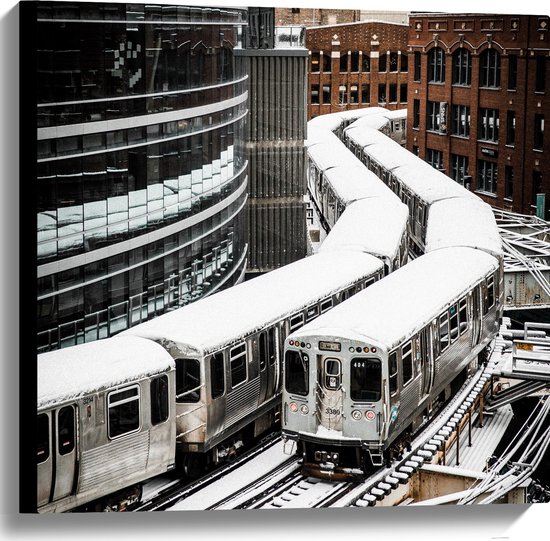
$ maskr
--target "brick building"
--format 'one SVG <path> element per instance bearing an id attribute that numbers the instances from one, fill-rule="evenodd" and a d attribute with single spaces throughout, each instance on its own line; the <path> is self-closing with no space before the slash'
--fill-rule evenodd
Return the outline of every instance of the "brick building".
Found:
<path id="1" fill-rule="evenodd" d="M 537 194 L 548 194 L 550 190 L 550 161 L 547 153 L 549 146 L 548 135 L 544 141 L 544 124 L 550 113 L 550 103 L 546 94 L 550 88 L 549 65 L 550 41 L 549 16 L 459 14 L 419 14 L 410 16 L 408 43 L 409 60 L 407 148 L 461 183 L 467 185 L 488 203 L 496 207 L 526 214 L 535 214 Z M 548 220 L 550 215 L 547 209 L 543 217 Z"/>
<path id="2" fill-rule="evenodd" d="M 294 8 L 275 8 L 275 22 L 276 26 L 287 26 L 291 25 L 306 26 L 317 26 L 338 24 L 356 22 L 361 20 L 361 10 L 326 9 Z"/>
<path id="3" fill-rule="evenodd" d="M 405 107 L 407 103 L 408 63 L 407 47 L 408 25 L 382 22 L 359 22 L 318 27 L 306 28 L 306 44 L 310 52 L 308 109 L 308 119 L 323 114 L 364 107 L 382 105 L 391 110 Z"/>

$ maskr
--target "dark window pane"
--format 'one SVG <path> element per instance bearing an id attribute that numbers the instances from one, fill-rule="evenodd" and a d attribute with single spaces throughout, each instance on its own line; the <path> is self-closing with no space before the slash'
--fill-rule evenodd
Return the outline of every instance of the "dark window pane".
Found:
<path id="1" fill-rule="evenodd" d="M 151 421 L 154 426 L 167 420 L 169 415 L 169 403 L 168 380 L 168 376 L 162 376 L 152 380 L 151 385 Z"/>
<path id="2" fill-rule="evenodd" d="M 109 437 L 112 438 L 137 430 L 139 427 L 139 399 L 137 396 L 132 398 L 127 397 L 128 393 L 124 392 L 109 396 Z M 122 403 L 116 404 L 117 400 L 124 400 L 129 400 Z M 137 391 L 137 389 L 132 389 L 132 391 Z"/>
<path id="3" fill-rule="evenodd" d="M 46 461 L 50 455 L 49 432 L 49 417 L 45 414 L 39 414 L 37 418 L 37 452 L 36 450 L 37 463 L 39 464 Z"/>
<path id="4" fill-rule="evenodd" d="M 198 402 L 200 398 L 200 365 L 198 360 L 194 359 L 176 359 L 176 401 L 179 403 L 191 403 Z"/>
<path id="5" fill-rule="evenodd" d="M 378 359 L 354 358 L 351 362 L 350 381 L 351 391 L 350 395 L 352 400 L 361 401 L 376 401 L 380 400 L 381 394 L 381 364 Z"/>
<path id="6" fill-rule="evenodd" d="M 60 410 L 58 416 L 58 449 L 60 455 L 66 455 L 73 451 L 75 444 L 75 432 L 74 409 L 71 405 Z"/>
<path id="7" fill-rule="evenodd" d="M 309 360 L 307 356 L 296 351 L 287 351 L 285 361 L 285 387 L 288 393 L 292 394 L 296 394 L 304 396 L 308 395 L 309 385 L 308 373 L 309 371 Z"/>
<path id="8" fill-rule="evenodd" d="M 217 353 L 211 357 L 210 362 L 211 391 L 212 399 L 215 399 L 224 394 L 225 389 L 224 366 L 223 353 Z"/>

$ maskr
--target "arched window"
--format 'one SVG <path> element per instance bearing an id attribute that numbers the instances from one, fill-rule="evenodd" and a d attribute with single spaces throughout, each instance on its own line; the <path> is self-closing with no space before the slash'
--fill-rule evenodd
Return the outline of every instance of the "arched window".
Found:
<path id="1" fill-rule="evenodd" d="M 471 53 L 466 49 L 460 47 L 453 55 L 453 84 L 467 86 L 471 85 Z"/>
<path id="2" fill-rule="evenodd" d="M 480 87 L 495 88 L 500 87 L 500 54 L 494 49 L 487 49 L 480 54 Z"/>
<path id="3" fill-rule="evenodd" d="M 445 81 L 445 57 L 443 49 L 439 47 L 435 47 L 429 51 L 428 56 L 428 81 L 440 83 Z"/>

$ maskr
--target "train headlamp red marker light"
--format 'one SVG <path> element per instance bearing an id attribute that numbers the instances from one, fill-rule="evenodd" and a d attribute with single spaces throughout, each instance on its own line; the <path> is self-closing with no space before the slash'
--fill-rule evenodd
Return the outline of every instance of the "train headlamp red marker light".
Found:
<path id="1" fill-rule="evenodd" d="M 372 410 L 368 410 L 366 411 L 365 412 L 365 417 L 367 421 L 374 421 L 374 420 L 376 416 L 375 412 Z"/>
<path id="2" fill-rule="evenodd" d="M 293 402 L 289 404 L 290 411 L 294 413 L 297 412 L 298 408 L 298 405 L 295 403 Z"/>

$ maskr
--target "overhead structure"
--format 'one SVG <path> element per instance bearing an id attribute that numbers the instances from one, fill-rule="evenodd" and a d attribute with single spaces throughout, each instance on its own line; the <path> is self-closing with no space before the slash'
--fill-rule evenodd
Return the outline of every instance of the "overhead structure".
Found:
<path id="1" fill-rule="evenodd" d="M 529 216 L 505 211 L 498 209 L 493 209 L 504 247 L 505 309 L 519 309 L 550 308 L 550 223 L 534 216 Z"/>

